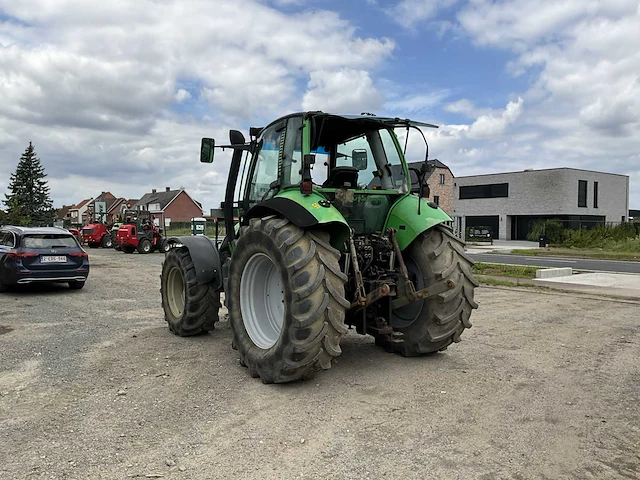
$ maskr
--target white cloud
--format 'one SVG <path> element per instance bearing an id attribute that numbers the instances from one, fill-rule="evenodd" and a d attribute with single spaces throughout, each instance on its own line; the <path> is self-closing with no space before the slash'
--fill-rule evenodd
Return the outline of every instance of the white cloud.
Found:
<path id="1" fill-rule="evenodd" d="M 376 87 L 366 71 L 360 70 L 343 69 L 339 71 L 328 71 L 322 70 L 311 73 L 308 89 L 303 98 L 302 103 L 303 110 L 322 110 L 334 113 L 349 113 L 374 112 L 380 109 L 383 103 L 383 97 Z"/>
<path id="2" fill-rule="evenodd" d="M 187 90 L 183 89 L 179 89 L 174 96 L 175 100 L 179 103 L 181 103 L 191 98 L 192 97 L 190 93 Z"/>
<path id="3" fill-rule="evenodd" d="M 480 110 L 470 100 L 466 99 L 461 99 L 454 102 L 447 104 L 444 108 L 445 111 L 452 113 L 458 113 L 463 115 L 469 118 L 473 118 L 481 115 Z"/>
<path id="4" fill-rule="evenodd" d="M 523 98 L 518 98 L 517 102 L 509 102 L 502 113 L 498 115 L 492 114 L 482 115 L 470 126 L 468 136 L 473 139 L 484 139 L 498 136 L 502 134 L 508 126 L 515 122 L 522 112 L 523 108 Z"/>
<path id="5" fill-rule="evenodd" d="M 390 16 L 397 22 L 407 28 L 414 28 L 418 24 L 430 20 L 435 17 L 439 11 L 450 7 L 455 4 L 458 0 L 402 0 L 395 6 L 387 11 Z"/>
<path id="6" fill-rule="evenodd" d="M 320 72 L 337 72 L 338 77 L 354 70 L 357 79 L 346 83 L 370 109 L 378 93 L 367 73 L 391 55 L 395 44 L 389 39 L 362 36 L 351 23 L 333 12 L 315 9 L 287 15 L 257 0 L 232 0 L 213 2 L 202 0 L 113 0 L 109 2 L 30 0 L 19 1 L 0 0 L 0 12 L 12 21 L 0 21 L 0 86 L 3 100 L 0 105 L 0 194 L 6 189 L 6 181 L 29 141 L 33 141 L 48 173 L 55 204 L 77 202 L 76 190 L 67 186 L 72 182 L 81 182 L 84 189 L 112 190 L 115 195 L 138 196 L 148 189 L 180 184 L 203 193 L 205 206 L 214 208 L 223 195 L 219 179 L 225 179 L 228 162 L 222 154 L 214 166 L 198 164 L 199 138 L 214 135 L 226 141 L 225 130 L 257 124 L 299 108 L 306 81 L 318 85 L 306 98 L 319 99 L 338 84 Z M 330 106 L 345 111 L 359 103 L 345 95 L 343 104 L 332 97 Z M 178 113 L 173 106 L 190 99 L 188 113 Z M 279 0 L 280 5 L 305 3 Z M 218 177 L 204 176 L 213 169 Z"/>
<path id="7" fill-rule="evenodd" d="M 394 99 L 387 102 L 384 107 L 387 111 L 391 112 L 395 115 L 406 114 L 416 114 L 423 115 L 429 113 L 436 107 L 440 106 L 445 99 L 450 95 L 450 91 L 447 89 L 431 91 L 423 93 L 416 93 L 400 99 Z"/>

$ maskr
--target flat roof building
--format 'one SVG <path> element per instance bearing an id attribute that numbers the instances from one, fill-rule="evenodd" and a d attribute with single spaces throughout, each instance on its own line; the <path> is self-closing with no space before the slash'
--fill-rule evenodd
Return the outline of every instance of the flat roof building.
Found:
<path id="1" fill-rule="evenodd" d="M 505 173 L 457 177 L 455 183 L 453 216 L 458 228 L 464 233 L 468 227 L 483 226 L 491 227 L 494 238 L 510 240 L 525 240 L 534 221 L 541 219 L 559 219 L 569 228 L 591 227 L 597 224 L 618 223 L 628 221 L 629 203 L 629 176 L 569 168 L 555 168 Z"/>

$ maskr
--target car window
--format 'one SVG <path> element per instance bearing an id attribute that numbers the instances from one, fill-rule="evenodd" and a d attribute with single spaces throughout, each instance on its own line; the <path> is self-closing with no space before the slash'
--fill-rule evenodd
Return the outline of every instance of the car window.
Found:
<path id="1" fill-rule="evenodd" d="M 77 243 L 73 236 L 56 234 L 32 234 L 24 237 L 22 241 L 22 247 L 27 248 L 67 248 L 76 247 Z"/>
<path id="2" fill-rule="evenodd" d="M 12 248 L 14 245 L 13 234 L 10 232 L 0 232 L 0 246 Z"/>

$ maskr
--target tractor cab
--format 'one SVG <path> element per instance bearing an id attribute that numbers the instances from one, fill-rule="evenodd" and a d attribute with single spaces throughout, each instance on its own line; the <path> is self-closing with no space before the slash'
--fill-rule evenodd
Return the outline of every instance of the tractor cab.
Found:
<path id="1" fill-rule="evenodd" d="M 151 212 L 144 210 L 126 210 L 123 213 L 123 224 L 117 229 L 116 242 L 120 250 L 126 253 L 132 253 L 136 250 L 140 253 L 146 254 L 156 251 L 165 253 L 168 249 L 168 245 L 163 234 L 163 230 L 160 226 L 164 224 L 164 212 Z"/>

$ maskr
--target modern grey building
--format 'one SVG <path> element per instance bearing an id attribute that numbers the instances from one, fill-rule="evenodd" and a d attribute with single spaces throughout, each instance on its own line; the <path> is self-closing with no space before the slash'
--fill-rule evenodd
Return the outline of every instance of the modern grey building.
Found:
<path id="1" fill-rule="evenodd" d="M 490 226 L 495 238 L 511 240 L 525 240 L 532 223 L 539 219 L 560 219 L 568 228 L 590 227 L 597 224 L 618 223 L 628 221 L 629 203 L 629 176 L 568 168 L 554 168 L 506 173 L 457 177 L 455 183 L 453 215 L 459 229 L 464 232 L 469 226 Z"/>

